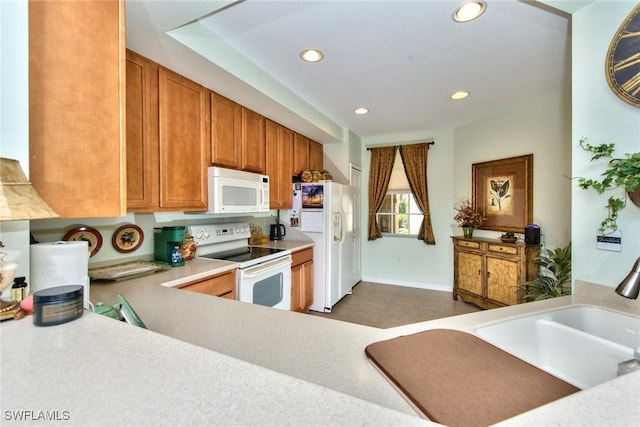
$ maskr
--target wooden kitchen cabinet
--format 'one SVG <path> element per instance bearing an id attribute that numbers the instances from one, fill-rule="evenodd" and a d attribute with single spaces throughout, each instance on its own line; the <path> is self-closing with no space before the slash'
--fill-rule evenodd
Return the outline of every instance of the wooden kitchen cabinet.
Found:
<path id="1" fill-rule="evenodd" d="M 265 117 L 247 108 L 242 107 L 242 120 L 241 169 L 247 171 L 263 174 L 265 174 L 266 162 L 266 155 L 265 132 L 266 121 Z"/>
<path id="2" fill-rule="evenodd" d="M 159 193 L 158 122 L 158 64 L 132 51 L 127 50 L 126 55 L 126 123 L 127 155 L 126 163 L 127 181 L 127 210 L 133 212 L 152 212 L 159 209 Z"/>
<path id="3" fill-rule="evenodd" d="M 323 160 L 323 147 L 321 143 L 309 140 L 309 169 L 322 171 L 324 169 Z"/>
<path id="4" fill-rule="evenodd" d="M 211 144 L 212 164 L 218 166 L 236 169 L 241 169 L 242 119 L 242 107 L 241 105 L 214 92 L 211 92 L 211 130 L 212 140 Z"/>
<path id="5" fill-rule="evenodd" d="M 229 299 L 235 299 L 236 292 L 235 291 L 236 286 L 235 281 L 235 270 L 234 270 L 198 281 L 189 283 L 179 288 L 183 290 L 211 295 Z"/>
<path id="6" fill-rule="evenodd" d="M 159 72 L 159 145 L 160 207 L 169 210 L 194 211 L 202 211 L 208 208 L 207 187 L 207 171 L 210 161 L 210 92 L 204 87 L 170 70 L 160 67 Z"/>
<path id="7" fill-rule="evenodd" d="M 62 218 L 117 217 L 126 214 L 125 141 L 125 6 L 123 0 L 97 2 L 29 1 L 29 178 L 38 193 Z"/>
<path id="8" fill-rule="evenodd" d="M 231 100 L 213 92 L 211 92 L 211 152 L 212 164 L 218 166 L 264 174 L 266 169 L 266 148 L 265 133 L 266 119 L 261 115 Z"/>
<path id="9" fill-rule="evenodd" d="M 304 170 L 309 168 L 309 139 L 306 137 L 297 133 L 294 133 L 293 152 L 293 164 L 292 175 L 295 176 L 299 175 Z"/>
<path id="10" fill-rule="evenodd" d="M 270 197 L 270 209 L 290 209 L 292 206 L 292 177 L 290 173 L 292 160 L 293 133 L 291 130 L 272 121 L 266 120 L 266 173 L 269 177 Z"/>
<path id="11" fill-rule="evenodd" d="M 485 239 L 481 238 L 465 239 L 461 237 L 452 237 L 454 249 L 454 282 L 453 297 L 456 301 L 459 296 L 466 302 L 475 304 L 485 309 L 518 304 L 523 301 L 516 292 L 520 283 L 533 279 L 538 276 L 538 267 L 535 259 L 540 255 L 540 246 L 521 243 L 504 243 L 496 239 Z"/>
<path id="12" fill-rule="evenodd" d="M 127 51 L 127 186 L 127 210 L 131 212 L 186 211 L 202 211 L 207 209 L 207 169 L 210 157 L 210 108 L 209 91 L 202 86 L 132 51 Z"/>
<path id="13" fill-rule="evenodd" d="M 321 171 L 324 169 L 323 162 L 323 149 L 321 144 L 311 140 L 304 136 L 297 133 L 294 134 L 293 153 L 293 161 L 292 176 L 298 176 L 304 170 L 317 170 Z"/>
<path id="14" fill-rule="evenodd" d="M 291 310 L 304 313 L 308 312 L 310 306 L 313 302 L 313 248 L 307 248 L 292 253 L 291 286 Z"/>

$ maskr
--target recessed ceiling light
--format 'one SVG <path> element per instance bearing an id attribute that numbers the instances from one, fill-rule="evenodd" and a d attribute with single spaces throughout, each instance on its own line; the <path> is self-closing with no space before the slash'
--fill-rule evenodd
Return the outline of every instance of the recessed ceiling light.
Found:
<path id="1" fill-rule="evenodd" d="M 367 114 L 369 111 L 368 109 L 363 107 L 360 107 L 354 110 L 355 115 L 356 114 L 361 115 Z"/>
<path id="2" fill-rule="evenodd" d="M 486 9 L 487 5 L 483 0 L 472 0 L 464 3 L 459 7 L 456 10 L 453 15 L 453 19 L 457 22 L 468 22 L 475 19 L 481 15 Z"/>
<path id="3" fill-rule="evenodd" d="M 457 91 L 450 96 L 450 98 L 454 100 L 458 100 L 466 98 L 468 95 L 469 97 L 469 92 L 463 91 Z"/>
<path id="4" fill-rule="evenodd" d="M 304 61 L 309 62 L 317 62 L 323 59 L 324 55 L 322 52 L 316 49 L 308 49 L 301 52 L 300 56 Z"/>

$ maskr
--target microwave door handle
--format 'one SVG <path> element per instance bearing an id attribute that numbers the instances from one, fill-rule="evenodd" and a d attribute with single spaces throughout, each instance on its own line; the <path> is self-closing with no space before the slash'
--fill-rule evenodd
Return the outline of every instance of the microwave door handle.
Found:
<path id="1" fill-rule="evenodd" d="M 263 263 L 246 269 L 242 271 L 243 277 L 250 278 L 256 277 L 265 272 L 272 269 L 282 266 L 291 264 L 291 256 L 287 256 Z"/>

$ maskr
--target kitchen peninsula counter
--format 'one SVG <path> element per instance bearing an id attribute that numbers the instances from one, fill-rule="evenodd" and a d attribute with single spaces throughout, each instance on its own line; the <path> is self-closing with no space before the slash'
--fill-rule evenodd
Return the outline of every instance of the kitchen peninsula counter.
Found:
<path id="1" fill-rule="evenodd" d="M 122 282 L 91 284 L 91 300 L 116 303 L 118 291 L 124 294 L 151 331 L 144 330 L 91 313 L 67 324 L 44 328 L 34 327 L 30 318 L 2 323 L 2 410 L 69 410 L 71 424 L 160 425 L 164 424 L 325 425 L 428 425 L 367 360 L 363 350 L 369 343 L 430 329 L 447 328 L 471 332 L 479 324 L 543 309 L 580 303 L 599 304 L 596 300 L 574 296 L 480 312 L 387 329 L 380 329 L 270 308 L 180 290 L 163 284 L 177 285 L 236 268 L 233 263 L 196 258 L 179 268 Z M 640 373 L 635 373 L 576 394 L 503 422 L 507 425 L 555 424 L 590 425 L 601 423 L 620 425 L 633 424 L 640 415 L 637 405 L 626 403 L 636 401 L 640 391 Z"/>

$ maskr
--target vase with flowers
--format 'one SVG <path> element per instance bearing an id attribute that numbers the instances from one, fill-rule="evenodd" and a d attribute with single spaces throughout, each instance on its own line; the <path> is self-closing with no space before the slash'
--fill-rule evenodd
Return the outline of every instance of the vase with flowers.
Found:
<path id="1" fill-rule="evenodd" d="M 470 200 L 464 200 L 460 205 L 454 208 L 458 212 L 453 218 L 463 230 L 464 238 L 472 238 L 473 232 L 476 228 L 480 226 L 485 219 L 481 214 L 474 210 Z"/>

